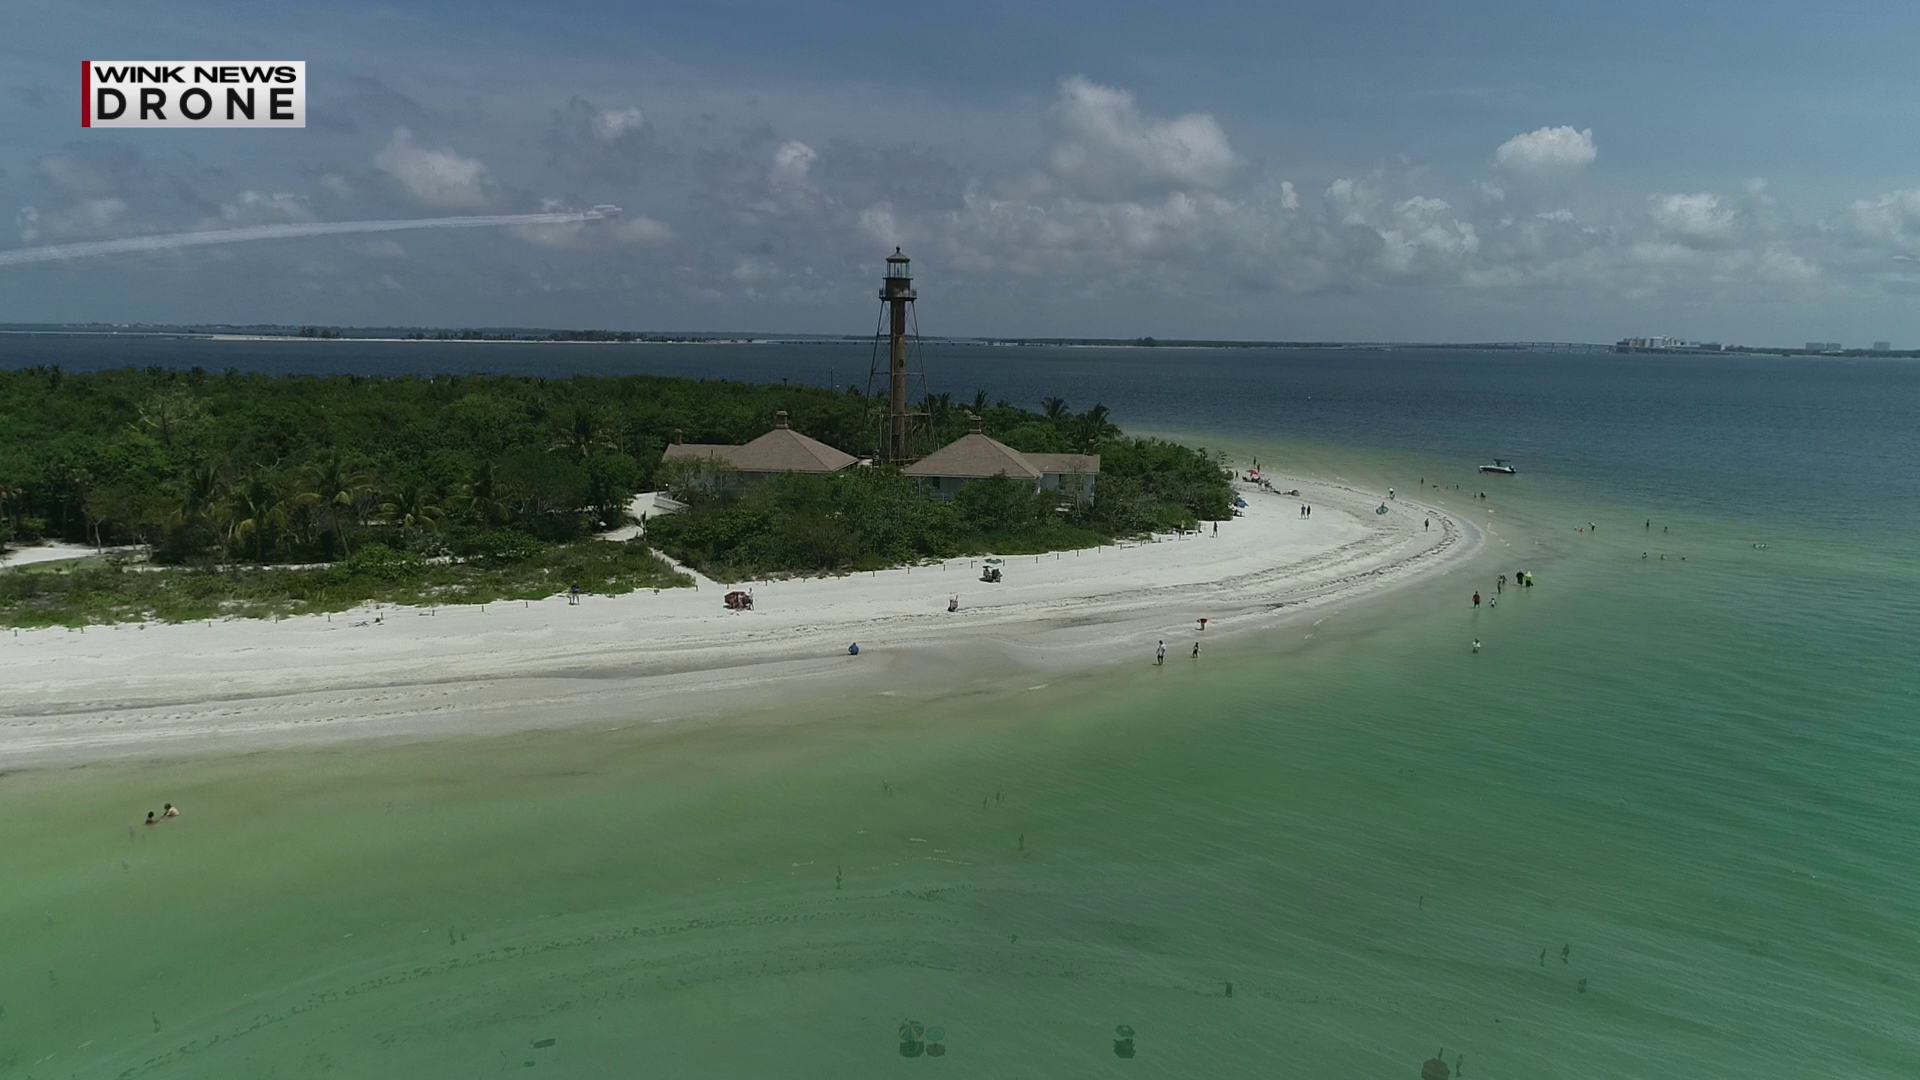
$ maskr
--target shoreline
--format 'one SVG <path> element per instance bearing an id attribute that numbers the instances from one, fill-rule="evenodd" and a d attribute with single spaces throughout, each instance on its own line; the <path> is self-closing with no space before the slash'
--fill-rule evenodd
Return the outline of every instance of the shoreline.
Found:
<path id="1" fill-rule="evenodd" d="M 1151 655 L 1157 638 L 1183 650 L 1205 615 L 1208 640 L 1266 630 L 1327 606 L 1399 589 L 1466 559 L 1483 545 L 1480 529 L 1429 503 L 1397 498 L 1386 516 L 1373 513 L 1381 497 L 1338 481 L 1288 477 L 1274 483 L 1303 492 L 1297 499 L 1236 484 L 1250 505 L 1219 532 L 1077 553 L 1008 557 L 1001 584 L 980 583 L 977 558 L 848 576 L 725 586 L 699 576 L 695 588 L 605 596 L 431 609 L 386 608 L 277 620 L 31 630 L 0 641 L 0 760 L 12 767 L 43 767 L 400 737 L 413 739 L 502 733 L 598 722 L 655 723 L 791 704 L 794 695 L 844 696 L 882 683 L 933 692 L 975 673 L 1064 675 Z M 720 597 L 741 586 L 755 590 L 755 612 L 727 613 Z M 930 677 L 900 680 L 901 669 L 925 667 Z M 1302 501 L 1314 505 L 1314 518 L 1298 517 Z M 956 592 L 962 609 L 945 610 Z"/>

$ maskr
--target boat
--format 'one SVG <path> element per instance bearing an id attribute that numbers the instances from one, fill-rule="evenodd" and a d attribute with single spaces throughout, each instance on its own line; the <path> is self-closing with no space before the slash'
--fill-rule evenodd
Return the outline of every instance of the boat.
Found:
<path id="1" fill-rule="evenodd" d="M 1478 467 L 1480 472 L 1508 475 L 1514 475 L 1517 470 L 1509 464 L 1506 459 L 1495 459 L 1493 464 L 1484 464 Z"/>

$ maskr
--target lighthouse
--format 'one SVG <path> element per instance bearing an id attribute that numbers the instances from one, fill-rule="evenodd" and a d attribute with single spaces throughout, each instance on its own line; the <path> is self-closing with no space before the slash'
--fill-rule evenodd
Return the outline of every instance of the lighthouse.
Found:
<path id="1" fill-rule="evenodd" d="M 910 271 L 910 261 L 897 246 L 894 253 L 886 258 L 886 271 L 879 297 L 886 306 L 889 325 L 889 399 L 886 454 L 887 461 L 897 466 L 910 460 L 907 437 L 908 412 L 907 391 L 907 344 L 909 309 L 916 299 Z"/>

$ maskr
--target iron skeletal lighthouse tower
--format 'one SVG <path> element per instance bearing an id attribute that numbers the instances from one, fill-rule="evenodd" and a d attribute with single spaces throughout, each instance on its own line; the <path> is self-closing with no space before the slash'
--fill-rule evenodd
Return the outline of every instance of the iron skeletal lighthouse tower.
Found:
<path id="1" fill-rule="evenodd" d="M 887 429 L 887 461 L 897 465 L 908 461 L 907 345 L 909 310 L 916 298 L 910 273 L 910 261 L 897 246 L 895 252 L 886 258 L 886 273 L 879 296 L 886 305 L 889 319 L 889 401 Z"/>

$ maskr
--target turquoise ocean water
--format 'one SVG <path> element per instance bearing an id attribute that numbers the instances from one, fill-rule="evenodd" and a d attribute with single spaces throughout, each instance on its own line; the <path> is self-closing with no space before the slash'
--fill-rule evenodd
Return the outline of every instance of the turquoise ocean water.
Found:
<path id="1" fill-rule="evenodd" d="M 980 1076 L 1414 1076 L 1438 1048 L 1467 1077 L 1908 1077 L 1920 1074 L 1920 696 L 1915 693 L 1920 367 L 1900 364 L 1447 354 L 1297 354 L 954 350 L 928 366 L 1022 399 L 1055 382 L 1104 398 L 1130 428 L 1196 432 L 1240 457 L 1434 498 L 1488 531 L 1472 566 L 1306 624 L 1210 643 L 1201 662 L 1125 665 L 1052 681 L 1012 673 L 664 730 L 615 716 L 587 730 L 0 774 L 0 1077 L 402 1076 L 890 1076 L 944 1069 Z M 707 353 L 745 378 L 803 378 L 821 354 Z M 908 1018 L 944 1028 L 943 1056 L 902 1057 L 896 1030 Z M 1524 566 L 1540 583 L 1475 614 L 1466 597 Z M 169 798 L 187 815 L 159 830 L 131 824 Z M 1482 479 L 1472 466 L 1494 454 L 1517 459 L 1520 476 Z M 1117 1025 L 1133 1028 L 1135 1057 L 1116 1055 Z"/>

